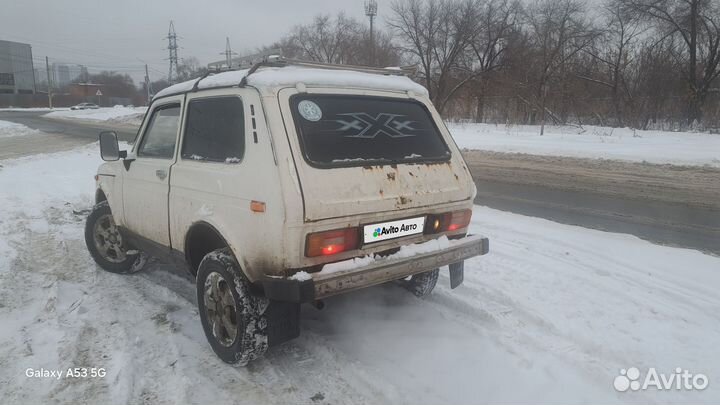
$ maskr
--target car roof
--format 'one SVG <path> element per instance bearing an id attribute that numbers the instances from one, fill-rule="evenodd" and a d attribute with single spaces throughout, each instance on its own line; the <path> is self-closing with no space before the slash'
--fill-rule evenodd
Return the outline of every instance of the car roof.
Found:
<path id="1" fill-rule="evenodd" d="M 154 99 L 185 93 L 192 91 L 228 87 L 238 87 L 245 84 L 261 89 L 278 88 L 292 86 L 302 83 L 307 86 L 314 86 L 348 88 L 357 88 L 406 92 L 411 91 L 419 95 L 427 95 L 427 90 L 421 85 L 404 76 L 398 75 L 399 70 L 395 68 L 382 69 L 376 68 L 369 68 L 365 71 L 360 71 L 349 65 L 346 70 L 340 65 L 336 65 L 331 69 L 291 65 L 286 66 L 274 66 L 256 67 L 247 69 L 221 72 L 197 79 L 191 80 L 173 85 L 160 91 L 155 95 Z"/>

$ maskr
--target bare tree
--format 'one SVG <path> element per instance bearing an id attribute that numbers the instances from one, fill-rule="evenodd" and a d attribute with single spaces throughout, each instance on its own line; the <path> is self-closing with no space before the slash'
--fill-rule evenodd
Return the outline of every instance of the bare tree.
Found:
<path id="1" fill-rule="evenodd" d="M 203 75 L 207 72 L 207 68 L 201 65 L 199 61 L 196 57 L 190 56 L 192 57 L 183 58 L 178 65 L 177 69 L 178 81 L 184 81 L 199 77 Z"/>
<path id="2" fill-rule="evenodd" d="M 284 55 L 288 57 L 320 62 L 362 65 L 369 65 L 371 52 L 369 38 L 369 30 L 355 19 L 347 17 L 341 13 L 334 18 L 328 15 L 315 15 L 313 22 L 309 24 L 295 26 L 282 40 L 266 48 L 281 48 Z M 392 66 L 399 64 L 399 54 L 389 34 L 376 28 L 374 34 L 376 63 L 382 66 Z"/>
<path id="3" fill-rule="evenodd" d="M 487 88 L 490 78 L 490 73 L 500 69 L 506 65 L 506 60 L 504 56 L 510 42 L 508 37 L 513 34 L 517 23 L 518 15 L 521 9 L 519 1 L 513 0 L 489 0 L 480 4 L 479 17 L 477 31 L 470 44 L 470 51 L 468 57 L 468 67 L 469 73 L 466 80 L 474 79 L 475 85 L 475 96 L 477 100 L 476 109 L 476 122 L 482 122 L 484 114 L 484 101 Z M 464 84 L 460 82 L 458 86 Z"/>
<path id="4" fill-rule="evenodd" d="M 677 45 L 671 49 L 672 53 L 687 81 L 689 96 L 687 100 L 686 113 L 687 120 L 690 125 L 702 119 L 702 108 L 705 102 L 713 81 L 720 76 L 720 4 L 715 0 L 624 0 L 628 11 L 633 11 L 640 15 L 651 19 L 655 22 L 658 29 L 660 38 L 673 37 Z"/>
<path id="5" fill-rule="evenodd" d="M 642 73 L 631 68 L 638 63 L 639 45 L 648 46 L 647 43 L 641 43 L 642 35 L 648 30 L 636 15 L 624 11 L 622 2 L 617 0 L 610 0 L 604 3 L 602 15 L 607 25 L 593 45 L 583 50 L 592 57 L 594 70 L 588 75 L 576 75 L 582 79 L 606 87 L 610 92 L 615 118 L 619 126 L 626 126 L 626 109 L 633 111 L 637 87 L 640 79 L 635 73 Z"/>
<path id="6" fill-rule="evenodd" d="M 328 15 L 317 15 L 311 24 L 295 26 L 291 31 L 279 44 L 285 54 L 290 56 L 315 61 L 329 63 L 350 63 L 356 50 L 355 42 L 360 36 L 361 28 L 358 22 L 340 13 L 334 18 Z"/>
<path id="7" fill-rule="evenodd" d="M 546 105 L 548 86 L 556 77 L 560 73 L 564 73 L 568 63 L 576 54 L 587 47 L 595 36 L 595 32 L 590 28 L 590 24 L 586 21 L 584 4 L 577 0 L 540 0 L 526 9 L 525 18 L 530 43 L 537 55 L 532 67 L 534 72 L 535 102 L 540 111 L 541 131 L 542 136 L 548 110 Z"/>
<path id="8" fill-rule="evenodd" d="M 353 64 L 360 65 L 387 67 L 400 65 L 400 53 L 398 48 L 393 42 L 393 37 L 386 31 L 374 26 L 373 40 L 374 44 L 370 42 L 370 34 L 369 27 L 363 27 L 360 34 L 360 38 L 349 46 L 355 46 L 357 50 Z"/>
<path id="9" fill-rule="evenodd" d="M 448 101 L 458 89 L 468 82 L 467 72 L 459 67 L 458 63 L 461 57 L 467 50 L 477 31 L 476 27 L 478 7 L 476 0 L 442 0 L 438 1 L 426 0 L 399 0 L 391 5 L 392 14 L 387 24 L 397 33 L 400 40 L 400 46 L 407 56 L 420 64 L 420 79 L 427 88 L 431 99 L 441 113 Z M 460 76 L 465 76 L 459 79 L 460 83 L 453 83 Z"/>
<path id="10" fill-rule="evenodd" d="M 418 64 L 420 68 L 414 79 L 427 87 L 431 100 L 443 115 L 482 121 L 538 123 L 542 134 L 548 117 L 555 123 L 593 123 L 626 126 L 677 129 L 698 121 L 708 128 L 720 126 L 719 91 L 715 90 L 720 81 L 720 0 L 605 0 L 590 12 L 582 0 L 394 0 L 388 20 L 388 31 L 375 31 L 376 65 Z M 352 64 L 369 64 L 371 51 L 367 24 L 340 14 L 336 16 L 317 16 L 310 23 L 294 27 L 275 47 L 281 47 L 285 56 L 325 62 Z"/>

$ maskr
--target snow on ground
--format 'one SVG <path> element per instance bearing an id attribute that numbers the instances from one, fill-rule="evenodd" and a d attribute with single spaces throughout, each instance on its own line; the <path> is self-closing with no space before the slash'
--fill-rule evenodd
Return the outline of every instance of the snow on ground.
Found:
<path id="1" fill-rule="evenodd" d="M 69 108 L 57 107 L 53 108 L 43 107 L 31 107 L 27 108 L 21 107 L 3 107 L 5 108 L 0 108 L 0 112 L 43 112 L 60 111 L 64 111 L 69 110 Z"/>
<path id="2" fill-rule="evenodd" d="M 148 107 L 132 107 L 116 106 L 114 107 L 104 107 L 97 109 L 77 110 L 55 111 L 46 114 L 45 117 L 52 118 L 80 120 L 83 121 L 92 121 L 96 122 L 100 121 L 108 123 L 132 125 L 138 127 L 141 123 L 144 115 Z"/>
<path id="3" fill-rule="evenodd" d="M 720 403 L 720 296 L 720 258 L 685 249 L 658 246 L 631 236 L 590 230 L 480 207 L 474 209 L 472 231 L 490 237 L 490 255 L 467 261 L 464 285 L 451 291 L 446 269 L 442 273 L 434 295 L 421 301 L 392 283 L 329 299 L 324 311 L 303 307 L 301 338 L 270 350 L 266 357 L 245 368 L 229 367 L 214 356 L 202 332 L 196 307 L 194 285 L 167 266 L 155 264 L 135 275 L 114 275 L 98 269 L 86 251 L 83 239 L 84 219 L 92 203 L 94 171 L 100 162 L 96 145 L 72 151 L 5 161 L 0 169 L 0 395 L 4 403 L 220 403 L 447 404 L 514 403 Z M 611 386 L 620 369 L 632 366 L 667 373 L 678 367 L 709 376 L 709 387 L 703 391 L 645 391 L 618 393 Z M 75 367 L 104 367 L 107 371 L 105 378 L 47 379 L 25 377 L 26 368 L 56 369 Z"/>
<path id="4" fill-rule="evenodd" d="M 540 127 L 529 125 L 509 125 L 448 123 L 448 127 L 459 147 L 464 148 L 510 153 L 516 153 L 622 160 L 663 164 L 688 165 L 708 165 L 720 168 L 720 135 L 716 134 L 673 132 L 652 130 L 646 131 L 636 131 L 626 128 L 616 128 L 585 126 L 581 128 L 565 126 L 546 126 L 545 135 L 540 136 Z"/>
<path id="5" fill-rule="evenodd" d="M 5 121 L 0 120 L 0 138 L 6 138 L 18 136 L 29 135 L 39 133 L 39 131 L 30 128 L 24 125 L 11 122 Z"/>

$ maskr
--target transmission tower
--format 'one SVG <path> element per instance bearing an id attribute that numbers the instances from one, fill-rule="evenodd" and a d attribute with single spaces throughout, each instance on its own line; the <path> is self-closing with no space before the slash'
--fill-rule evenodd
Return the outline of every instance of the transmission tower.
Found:
<path id="1" fill-rule="evenodd" d="M 173 83 L 177 80 L 178 72 L 178 60 L 177 51 L 178 47 L 177 42 L 177 36 L 175 32 L 173 21 L 171 19 L 168 34 L 166 38 L 168 40 L 169 62 L 168 82 Z"/>
<path id="2" fill-rule="evenodd" d="M 237 55 L 237 53 L 233 52 L 230 45 L 229 37 L 226 37 L 226 47 L 225 52 L 222 52 L 221 55 L 225 55 L 226 59 L 226 66 L 229 71 L 232 67 L 232 57 L 233 55 Z"/>
<path id="3" fill-rule="evenodd" d="M 369 18 L 370 26 L 370 66 L 375 65 L 375 54 L 374 31 L 374 19 L 377 15 L 377 2 L 374 0 L 369 0 L 364 3 L 366 16 Z"/>

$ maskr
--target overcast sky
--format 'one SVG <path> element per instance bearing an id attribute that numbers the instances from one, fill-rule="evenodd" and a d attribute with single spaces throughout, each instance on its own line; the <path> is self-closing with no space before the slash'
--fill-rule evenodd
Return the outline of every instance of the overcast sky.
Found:
<path id="1" fill-rule="evenodd" d="M 169 21 L 174 20 L 180 48 L 177 53 L 180 58 L 194 56 L 203 64 L 224 58 L 225 38 L 229 36 L 233 51 L 243 54 L 252 53 L 257 47 L 275 42 L 295 24 L 309 22 L 317 13 L 334 14 L 344 10 L 349 17 L 364 18 L 363 0 L 261 0 L 257 1 L 237 0 L 193 1 L 179 0 L 2 0 L 0 18 L 0 39 L 31 43 L 36 67 L 49 55 L 51 61 L 84 64 L 92 71 L 113 70 L 129 74 L 138 82 L 143 80 L 144 63 L 149 64 L 151 81 L 167 75 L 168 67 L 166 46 Z M 379 0 L 379 13 L 387 12 L 389 1 Z"/>

